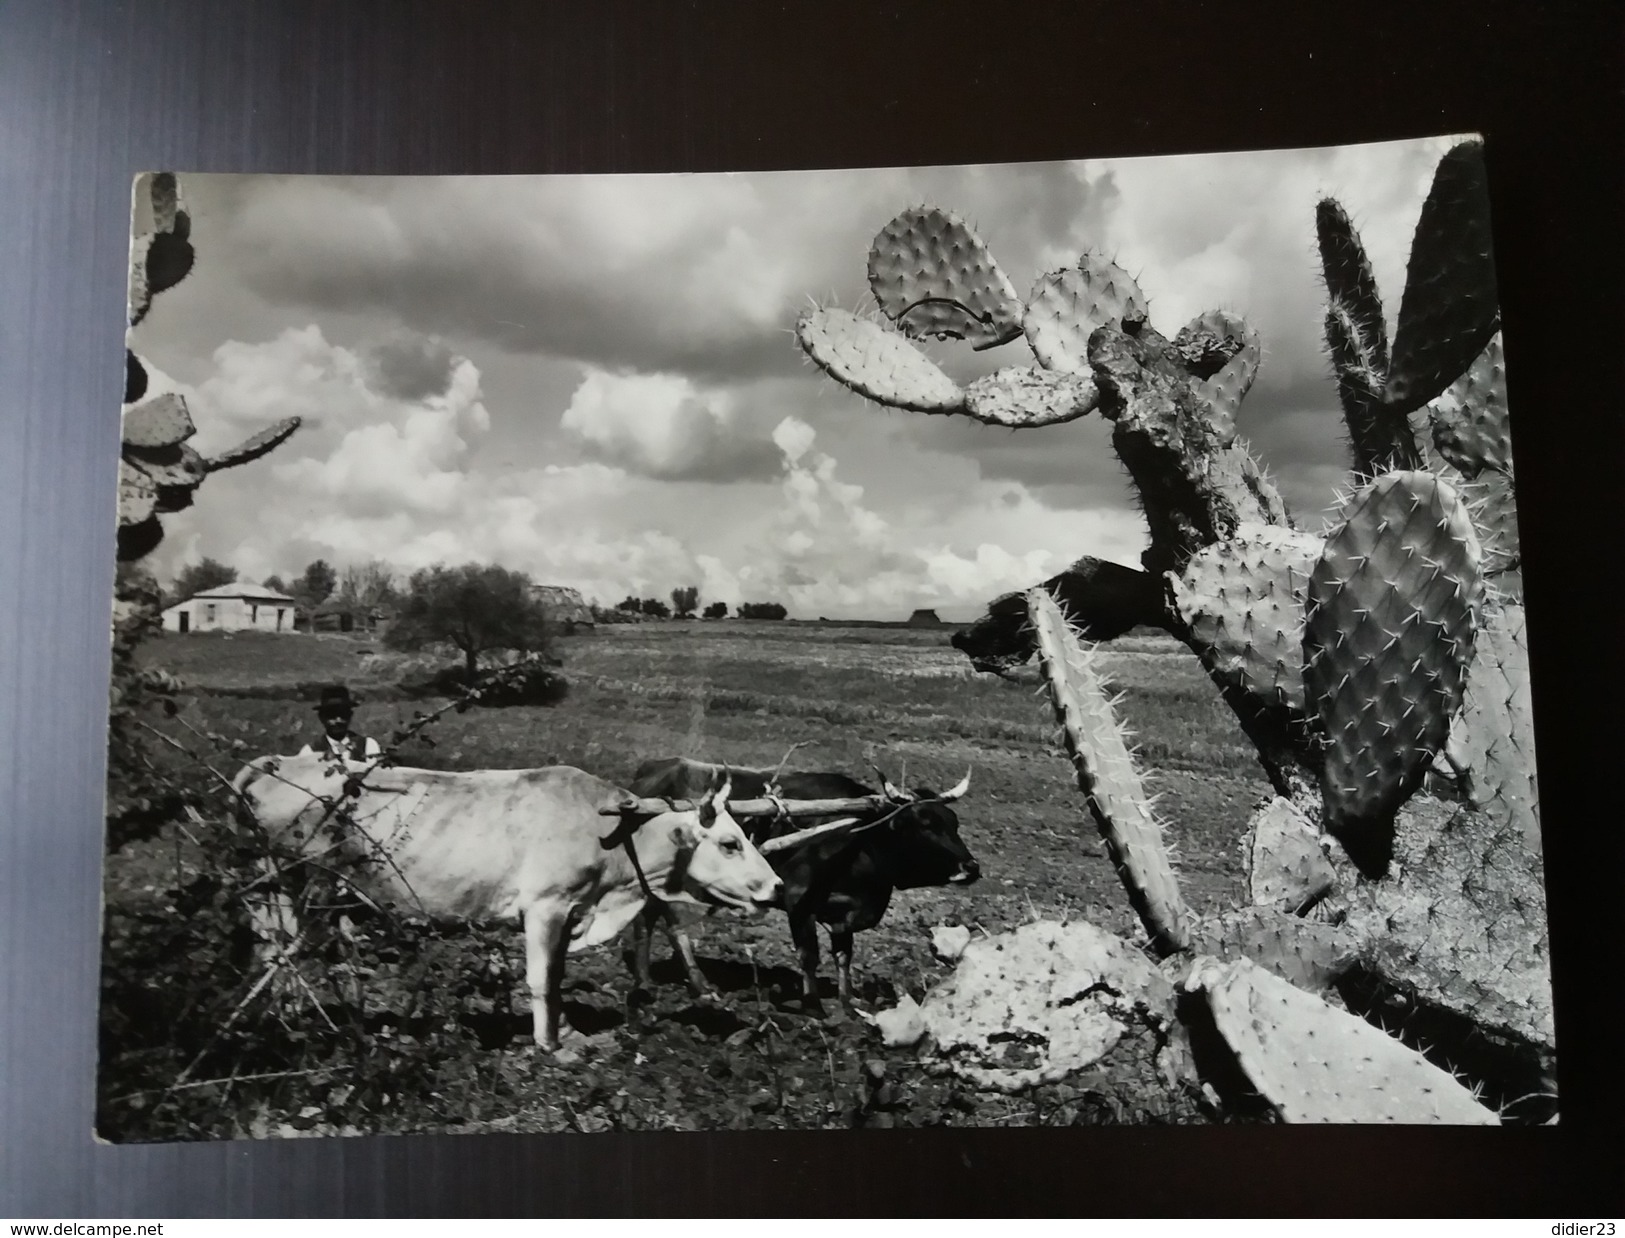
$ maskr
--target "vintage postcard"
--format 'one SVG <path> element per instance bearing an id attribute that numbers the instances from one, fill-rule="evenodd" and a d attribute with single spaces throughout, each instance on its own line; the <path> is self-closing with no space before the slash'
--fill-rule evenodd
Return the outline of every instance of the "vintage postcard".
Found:
<path id="1" fill-rule="evenodd" d="M 1534 1124 L 1556 1120 L 1555 1053 L 1516 504 L 1483 142 L 1469 135 L 1365 146 L 1060 163 L 709 175 L 386 178 L 148 173 L 135 181 L 113 646 L 97 1136 L 115 1142 L 403 1133 L 1268 1122 Z"/>

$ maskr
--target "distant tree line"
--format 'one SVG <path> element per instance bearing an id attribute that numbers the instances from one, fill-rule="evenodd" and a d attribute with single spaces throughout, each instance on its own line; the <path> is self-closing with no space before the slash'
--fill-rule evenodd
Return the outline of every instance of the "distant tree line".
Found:
<path id="1" fill-rule="evenodd" d="M 631 594 L 615 605 L 614 610 L 629 615 L 657 618 L 692 618 L 697 611 L 704 619 L 713 620 L 726 618 L 729 610 L 727 603 L 719 601 L 712 602 L 699 610 L 699 589 L 692 585 L 671 591 L 670 604 L 657 598 L 640 598 Z M 745 603 L 738 608 L 737 617 L 744 619 L 782 620 L 787 617 L 787 610 L 781 603 Z"/>
<path id="2" fill-rule="evenodd" d="M 387 612 L 406 634 L 419 630 L 428 614 L 446 614 L 445 593 L 461 589 L 468 606 L 514 615 L 519 626 L 508 633 L 525 630 L 530 608 L 541 609 L 529 596 L 530 577 L 489 565 L 467 564 L 457 568 L 438 566 L 402 579 L 388 564 L 375 560 L 336 569 L 324 559 L 316 559 L 291 581 L 277 575 L 265 578 L 264 587 L 291 596 L 306 623 L 318 612 L 344 614 L 357 627 L 372 628 L 375 616 Z M 699 587 L 689 585 L 673 589 L 666 600 L 629 595 L 607 612 L 594 603 L 593 610 L 602 617 L 619 612 L 629 617 L 723 619 L 729 615 L 728 603 L 716 600 L 701 608 Z M 180 570 L 166 594 L 166 606 L 238 581 L 237 569 L 209 557 Z M 776 602 L 742 603 L 737 613 L 740 619 L 781 620 L 787 617 L 786 607 Z M 480 649 L 485 638 L 466 634 L 459 647 L 467 654 L 466 645 Z M 526 603 L 522 608 L 517 601 L 519 591 L 525 593 Z"/>

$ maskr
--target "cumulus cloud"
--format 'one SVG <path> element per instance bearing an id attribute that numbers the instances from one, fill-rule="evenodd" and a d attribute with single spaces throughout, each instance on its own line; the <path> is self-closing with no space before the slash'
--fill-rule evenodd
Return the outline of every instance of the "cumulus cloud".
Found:
<path id="1" fill-rule="evenodd" d="M 294 575 L 317 556 L 342 565 L 379 558 L 406 572 L 438 562 L 493 561 L 612 603 L 627 594 L 662 596 L 674 587 L 695 583 L 709 601 L 783 601 L 796 615 L 895 615 L 925 605 L 968 616 L 997 593 L 1032 584 L 1086 548 L 1097 554 L 1133 553 L 1142 536 L 1132 515 L 1053 511 L 1017 482 L 984 482 L 966 463 L 895 451 L 887 466 L 938 480 L 936 487 L 868 489 L 846 478 L 809 421 L 785 415 L 763 439 L 777 459 L 771 478 L 718 485 L 699 478 L 665 476 L 680 459 L 682 409 L 693 407 L 709 418 L 727 411 L 670 376 L 589 374 L 570 405 L 578 430 L 645 468 L 594 458 L 493 472 L 477 464 L 482 442 L 494 429 L 478 370 L 467 358 L 453 357 L 444 391 L 408 400 L 387 392 L 373 353 L 331 344 L 313 327 L 288 331 L 258 346 L 232 342 L 216 350 L 214 371 L 197 385 L 180 384 L 155 370 L 154 382 L 183 391 L 211 438 L 227 439 L 275 414 L 299 409 L 311 423 L 271 457 L 213 478 L 200 490 L 195 508 L 172 516 L 155 564 L 165 574 L 206 554 L 236 566 L 246 579 Z M 650 420 L 624 416 L 627 408 L 665 410 Z"/>
<path id="2" fill-rule="evenodd" d="M 1072 557 L 1033 542 L 1040 525 L 1064 539 L 1079 523 L 1048 511 L 1019 485 L 972 486 L 945 496 L 953 508 L 911 504 L 888 517 L 865 502 L 865 487 L 841 479 L 836 458 L 816 448 L 817 431 L 798 418 L 786 417 L 773 432 L 785 465 L 778 506 L 741 566 L 729 577 L 722 563 L 713 562 L 713 585 L 726 600 L 780 600 L 799 615 L 902 614 L 918 606 L 940 607 L 958 613 L 974 610 L 997 594 L 1032 584 L 1057 570 Z M 1136 534 L 1109 519 L 1093 522 L 1104 543 L 1096 554 L 1138 545 Z M 1027 549 L 1013 553 L 1002 544 L 1008 538 Z"/>
<path id="3" fill-rule="evenodd" d="M 675 374 L 611 373 L 590 367 L 561 417 L 560 425 L 597 457 L 651 477 L 669 479 L 724 480 L 771 477 L 776 473 L 778 454 L 771 441 L 756 434 L 753 427 L 739 415 L 736 398 L 728 391 L 702 388 L 684 376 Z"/>

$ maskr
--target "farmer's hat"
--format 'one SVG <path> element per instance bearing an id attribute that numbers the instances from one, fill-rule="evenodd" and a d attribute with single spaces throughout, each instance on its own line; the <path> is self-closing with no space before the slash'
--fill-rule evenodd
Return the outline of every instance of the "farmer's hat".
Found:
<path id="1" fill-rule="evenodd" d="M 335 717 L 348 717 L 352 715 L 357 702 L 352 698 L 347 687 L 342 685 L 323 688 L 316 710 L 318 716 L 323 719 Z"/>

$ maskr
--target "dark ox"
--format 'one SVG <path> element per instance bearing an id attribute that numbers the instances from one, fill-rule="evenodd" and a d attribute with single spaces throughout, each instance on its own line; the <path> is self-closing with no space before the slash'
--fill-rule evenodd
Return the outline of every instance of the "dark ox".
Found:
<path id="1" fill-rule="evenodd" d="M 885 914 L 895 890 L 972 883 L 980 876 L 979 865 L 960 837 L 957 815 L 950 804 L 968 789 L 967 781 L 941 795 L 921 787 L 908 794 L 885 783 L 886 806 L 843 816 L 858 816 L 860 827 L 769 854 L 766 858 L 783 881 L 783 901 L 802 966 L 804 1001 L 809 1010 L 822 1011 L 817 984 L 819 954 L 817 923 L 827 926 L 838 971 L 838 990 L 842 1004 L 850 1004 L 853 934 L 875 927 Z M 728 782 L 737 801 L 773 793 L 783 800 L 843 799 L 876 796 L 875 789 L 835 772 L 786 772 L 719 765 L 679 758 L 646 761 L 638 770 L 630 788 L 640 796 L 692 801 Z M 707 990 L 690 945 L 669 909 L 650 905 L 636 924 L 631 965 L 636 982 L 647 985 L 650 929 L 657 924 L 670 935 L 696 991 Z M 741 820 L 756 845 L 830 819 L 826 817 L 800 817 L 793 821 Z"/>

